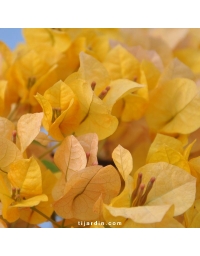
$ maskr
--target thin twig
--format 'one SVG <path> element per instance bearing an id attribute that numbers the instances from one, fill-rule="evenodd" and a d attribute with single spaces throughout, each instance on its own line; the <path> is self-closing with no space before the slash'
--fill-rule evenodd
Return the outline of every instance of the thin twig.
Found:
<path id="1" fill-rule="evenodd" d="M 40 159 L 41 159 L 46 155 L 51 152 L 61 144 L 61 142 L 58 143 L 52 147 L 50 148 L 38 157 Z"/>
<path id="2" fill-rule="evenodd" d="M 37 208 L 33 207 L 31 207 L 31 209 L 39 214 L 48 220 L 53 224 L 60 228 L 62 227 L 55 221 L 49 217 L 44 214 L 45 213 L 40 212 Z"/>

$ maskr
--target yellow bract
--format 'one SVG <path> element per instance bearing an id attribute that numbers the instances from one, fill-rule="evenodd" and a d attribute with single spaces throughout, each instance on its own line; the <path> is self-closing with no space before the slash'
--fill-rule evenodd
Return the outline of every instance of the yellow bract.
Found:
<path id="1" fill-rule="evenodd" d="M 21 116 L 17 124 L 17 132 L 19 137 L 20 143 L 21 152 L 23 153 L 25 149 L 29 146 L 34 139 L 39 133 L 40 132 L 41 122 L 43 117 L 43 113 L 36 113 L 34 114 L 28 114 Z"/>
<path id="2" fill-rule="evenodd" d="M 22 159 L 22 154 L 15 144 L 13 143 L 9 140 L 5 138 L 1 137 L 0 138 L 0 149 L 1 147 L 0 156 L 0 169 L 6 172 L 10 169 L 9 168 L 10 164 L 17 160 Z"/>
<path id="3" fill-rule="evenodd" d="M 175 51 L 175 56 L 181 60 L 185 65 L 189 66 L 194 73 L 195 74 L 199 77 L 200 73 L 200 67 L 199 63 L 200 53 L 199 49 L 186 48 L 184 49 Z"/>
<path id="4" fill-rule="evenodd" d="M 182 143 L 178 140 L 172 137 L 160 134 L 157 134 L 157 135 L 153 143 L 152 143 L 147 156 L 147 163 L 166 162 L 179 167 L 185 170 L 190 173 L 190 169 L 188 161 L 188 156 L 186 157 L 184 156 L 183 151 L 183 147 Z"/>
<path id="5" fill-rule="evenodd" d="M 90 85 L 85 80 L 81 79 L 79 79 L 78 74 L 79 73 L 74 73 L 66 79 L 65 82 L 70 88 L 76 96 L 78 99 L 80 110 L 80 120 L 82 121 L 86 116 L 90 107 L 92 100 L 93 96 L 93 92 Z"/>
<path id="6" fill-rule="evenodd" d="M 77 99 L 72 90 L 64 82 L 60 81 L 53 86 L 47 90 L 44 94 L 44 96 L 37 94 L 36 98 L 42 107 L 44 112 L 43 124 L 45 128 L 49 133 L 51 135 L 56 139 L 61 140 L 63 139 L 65 135 L 72 133 L 77 126 L 80 121 L 79 110 L 79 104 Z"/>
<path id="7" fill-rule="evenodd" d="M 138 77 L 139 69 L 139 63 L 136 58 L 122 47 L 123 46 L 118 45 L 109 52 L 106 58 L 103 63 L 104 65 L 108 71 L 110 76 L 113 80 L 123 78 L 131 80 L 133 80 Z"/>
<path id="8" fill-rule="evenodd" d="M 75 173 L 71 178 L 65 185 L 64 192 L 61 198 L 57 200 L 54 204 L 54 208 L 57 214 L 66 219 L 71 218 L 75 218 L 83 220 L 94 220 L 99 217 L 99 214 L 93 211 L 94 204 L 98 199 L 101 194 L 105 203 L 109 203 L 111 199 L 119 193 L 120 185 L 120 179 L 114 167 L 110 166 L 103 167 L 101 166 L 91 166 L 93 167 L 88 167 L 80 171 Z"/>
<path id="9" fill-rule="evenodd" d="M 46 46 L 51 46 L 52 48 L 54 47 L 61 52 L 67 50 L 71 42 L 70 43 L 70 39 L 68 35 L 62 31 L 51 29 L 45 28 L 47 29 L 42 28 L 30 29 L 25 28 L 27 29 L 23 29 L 23 34 L 29 46 L 34 47 L 38 45 L 39 44 Z"/>
<path id="10" fill-rule="evenodd" d="M 98 96 L 100 94 L 102 90 L 106 88 L 110 83 L 111 80 L 107 70 L 106 69 L 99 61 L 89 55 L 86 54 L 82 52 L 80 54 L 80 67 L 78 73 L 80 78 L 84 79 L 86 81 L 90 84 L 93 82 L 97 83 L 96 84 L 95 88 L 95 92 Z"/>
<path id="11" fill-rule="evenodd" d="M 44 117 L 43 121 L 44 127 L 48 130 L 50 135 L 59 140 L 63 139 L 65 135 L 75 132 L 75 134 L 79 135 L 91 132 L 95 132 L 99 135 L 99 139 L 103 139 L 113 133 L 117 127 L 118 122 L 116 118 L 110 114 L 109 110 L 106 106 L 93 92 L 91 87 L 84 80 L 76 79 L 72 79 L 68 78 L 65 83 L 61 81 L 57 83 L 52 87 L 45 92 L 44 97 L 38 94 L 36 97 L 43 109 L 44 113 Z"/>
<path id="12" fill-rule="evenodd" d="M 110 86 L 110 89 L 103 100 L 103 102 L 107 105 L 109 110 L 111 111 L 115 103 L 122 98 L 124 98 L 125 96 L 125 100 L 126 102 L 126 96 L 134 96 L 130 94 L 136 93 L 135 92 L 139 89 L 143 87 L 143 86 L 136 83 L 127 79 L 117 79 L 119 80 L 112 81 L 109 86 Z M 134 100 L 131 102 L 133 106 L 134 108 Z"/>
<path id="13" fill-rule="evenodd" d="M 125 149 L 121 146 L 120 145 L 113 151 L 112 156 L 112 157 L 120 173 L 125 181 L 128 177 L 128 175 L 132 172 L 133 166 L 132 157 L 129 151 Z"/>
<path id="14" fill-rule="evenodd" d="M 195 177 L 196 177 L 197 180 L 196 185 L 196 199 L 200 199 L 200 157 L 195 157 L 197 158 L 191 158 L 193 159 L 189 160 L 189 165 L 191 170 L 191 174 Z"/>
<path id="15" fill-rule="evenodd" d="M 149 227 L 158 225 L 154 223 L 159 223 L 160 227 L 167 227 L 167 220 L 169 221 L 168 226 L 173 225 L 178 227 L 182 226 L 178 222 L 173 219 L 173 217 L 181 214 L 191 207 L 195 199 L 196 185 L 196 179 L 179 167 L 163 162 L 157 162 L 159 163 L 148 164 L 140 168 L 134 173 L 133 180 L 128 176 L 122 175 L 123 179 L 125 176 L 125 187 L 121 194 L 111 201 L 110 205 L 104 204 L 103 215 L 106 221 L 121 221 L 124 227 L 131 226 L 140 227 L 139 223 L 145 227 L 146 224 L 151 224 Z M 142 177 L 141 187 L 147 185 L 151 179 L 155 179 L 155 183 L 149 193 L 143 206 L 132 206 L 133 191 L 137 187 L 139 176 Z M 175 139 L 172 139 L 171 144 L 178 144 Z M 120 171 L 121 166 L 116 161 L 116 163 Z M 161 136 L 161 140 L 165 140 L 168 138 Z M 130 162 L 130 160 L 123 159 L 125 163 Z M 118 151 L 121 147 L 117 147 L 114 152 Z M 175 206 L 172 211 L 171 206 Z M 116 158 L 114 153 L 113 156 Z"/>
<path id="16" fill-rule="evenodd" d="M 47 216 L 49 217 L 52 215 L 53 211 L 52 205 L 53 201 L 52 194 L 52 190 L 55 185 L 57 179 L 56 178 L 54 174 L 49 170 L 47 170 L 45 166 L 38 161 L 39 166 L 40 165 L 42 177 L 42 190 L 44 194 L 48 197 L 48 201 L 46 200 L 41 200 L 41 201 L 37 206 L 35 203 L 35 208 L 43 213 Z M 46 218 L 34 211 L 30 208 L 26 207 L 27 208 L 21 208 L 20 211 L 20 218 L 25 221 L 31 224 L 38 224 L 43 222 L 46 221 Z M 35 199 L 39 199 L 39 197 L 34 197 Z M 44 196 L 45 195 L 42 195 L 43 199 L 45 199 Z"/>
<path id="17" fill-rule="evenodd" d="M 107 87 L 109 90 L 103 98 L 103 102 L 107 105 L 109 111 L 118 117 L 118 114 L 123 113 L 122 115 L 125 115 L 129 113 L 137 113 L 139 109 L 141 109 L 146 102 L 146 93 L 147 95 L 146 89 L 139 89 L 145 86 L 132 81 L 135 79 L 129 80 L 124 76 L 118 77 L 117 80 L 111 81 L 111 76 L 109 76 L 108 72 L 105 68 L 99 61 L 92 57 L 84 53 L 80 53 L 80 67 L 78 71 L 67 78 L 65 81 L 72 89 L 76 94 L 79 93 L 74 91 L 75 86 L 75 82 L 79 79 L 85 80 L 90 87 L 94 83 L 95 85 L 93 90 L 98 97 Z M 132 95 L 132 99 L 128 107 L 123 103 L 125 99 L 126 103 L 126 97 L 128 97 Z M 86 92 L 87 101 L 91 102 L 91 92 Z M 115 104 L 120 105 L 120 109 L 117 113 Z M 131 121 L 133 116 L 135 114 L 131 114 Z M 139 97 L 138 101 L 134 97 Z M 80 93 L 82 90 L 79 85 Z M 138 114 L 141 116 L 144 112 L 142 110 L 142 114 Z M 133 111 L 130 111 L 131 107 Z M 118 78 L 123 78 L 119 80 Z M 138 90 L 138 95 L 136 94 Z M 136 111 L 133 109 L 136 108 Z M 123 51 L 127 51 L 125 49 Z M 131 56 L 128 52 L 127 53 Z M 94 132 L 98 133 L 97 131 Z"/>
<path id="18" fill-rule="evenodd" d="M 54 160 L 57 166 L 58 166 L 62 173 L 59 178 L 53 190 L 53 196 L 56 201 L 63 196 L 67 182 L 71 179 L 75 173 L 82 171 L 87 166 L 98 165 L 97 159 L 98 139 L 96 134 L 86 134 L 88 135 L 83 135 L 77 138 L 77 139 L 72 135 L 65 138 L 62 143 L 58 148 L 55 153 Z"/>
<path id="19" fill-rule="evenodd" d="M 98 98 L 95 94 L 93 94 L 92 103 L 91 101 L 90 107 L 87 114 L 78 127 L 75 132 L 77 136 L 88 133 L 97 133 L 97 134 L 100 140 L 104 139 L 114 133 L 118 125 L 118 121 L 116 117 L 111 115 L 109 110 L 102 100 Z"/>
<path id="20" fill-rule="evenodd" d="M 98 147 L 98 137 L 96 133 L 89 133 L 78 137 L 77 138 L 79 142 L 83 148 L 86 154 L 87 158 L 87 166 L 89 166 L 94 165 L 98 163 L 97 155 Z"/>
<path id="21" fill-rule="evenodd" d="M 78 141 L 73 135 L 66 137 L 56 151 L 55 155 L 54 160 L 56 164 L 65 176 L 65 180 L 67 181 L 74 173 L 81 170 L 85 168 L 87 163 L 86 155 L 83 149 L 83 148 Z"/>
<path id="22" fill-rule="evenodd" d="M 137 223 L 141 223 L 145 224 L 152 223 L 161 222 L 164 217 L 166 213 L 170 208 L 172 206 L 168 205 L 165 205 L 161 206 L 147 206 L 132 208 L 126 208 L 122 207 L 118 208 L 109 206 L 105 206 L 105 207 L 110 213 L 112 215 L 115 217 L 119 216 L 123 216 L 125 219 L 129 219 Z"/>
<path id="23" fill-rule="evenodd" d="M 191 228 L 199 228 L 200 226 L 200 199 L 197 200 L 196 199 L 192 207 L 187 211 L 186 212 L 184 215 L 186 224 L 186 227 Z"/>
<path id="24" fill-rule="evenodd" d="M 174 218 L 173 217 L 174 212 L 174 208 L 172 205 L 167 212 L 166 212 L 164 216 L 160 222 L 148 223 L 137 223 L 129 219 L 126 220 L 123 226 L 125 228 L 184 228 L 184 226 Z M 149 214 L 150 216 L 150 213 L 146 213 Z"/>
<path id="25" fill-rule="evenodd" d="M 146 185 L 151 178 L 151 177 L 155 177 L 156 179 L 154 186 L 150 192 L 146 202 L 146 205 L 150 206 L 171 204 L 170 205 L 174 204 L 175 208 L 174 216 L 179 215 L 185 212 L 193 203 L 195 198 L 196 188 L 196 179 L 182 169 L 176 166 L 163 162 L 157 163 L 151 163 L 146 165 L 138 170 L 135 174 L 135 178 L 139 172 L 143 173 L 144 180 L 143 181 Z M 180 200 L 181 197 L 184 200 Z"/>
<path id="26" fill-rule="evenodd" d="M 52 108 L 60 108 L 62 111 L 68 108 L 70 103 L 71 99 L 75 98 L 75 96 L 70 88 L 64 82 L 60 81 L 56 83 L 46 91 L 45 90 L 44 96 L 45 100 L 46 98 L 50 104 L 51 104 Z"/>
<path id="27" fill-rule="evenodd" d="M 12 207 L 30 207 L 38 205 L 41 201 L 42 202 L 48 201 L 48 197 L 44 194 L 41 194 L 25 200 L 21 200 L 20 202 L 17 202 L 12 205 Z"/>
<path id="28" fill-rule="evenodd" d="M 104 101 L 109 102 L 109 105 L 114 106 L 113 113 L 123 121 L 126 122 L 132 121 L 133 119 L 137 119 L 141 118 L 145 111 L 148 99 L 148 83 L 151 87 L 153 80 L 148 75 L 148 82 L 147 81 L 145 73 L 149 68 L 151 73 L 153 68 L 149 67 L 149 62 L 142 62 L 141 67 L 138 60 L 129 52 L 124 48 L 122 46 L 118 45 L 109 52 L 104 62 L 104 65 L 108 71 L 110 76 L 113 80 L 109 86 L 114 89 L 109 91 L 104 100 Z M 138 81 L 138 83 L 132 82 L 134 81 Z M 112 104 L 116 102 L 116 105 Z"/>
<path id="29" fill-rule="evenodd" d="M 144 60 L 143 60 L 140 65 L 140 66 L 141 71 L 139 72 L 142 73 L 143 71 L 146 80 L 146 84 L 148 85 L 149 90 L 150 90 L 154 89 L 160 77 L 160 71 L 156 68 L 154 64 L 152 64 L 152 62 Z M 143 84 L 142 80 L 141 82 Z M 140 75 L 141 78 L 141 75 L 140 73 Z M 139 79 L 141 80 L 141 79 L 142 78 Z"/>
<path id="30" fill-rule="evenodd" d="M 12 140 L 12 135 L 14 128 L 15 130 L 15 126 L 12 122 L 5 118 L 4 117 L 0 117 L 0 137 L 3 137 L 9 139 L 7 140 Z"/>
<path id="31" fill-rule="evenodd" d="M 20 194 L 25 197 L 30 196 L 35 196 L 41 194 L 42 194 L 42 184 L 41 171 L 39 166 L 36 160 L 33 157 L 29 159 L 23 159 L 16 161 L 12 164 L 11 163 L 10 169 L 8 175 L 8 177 L 11 183 L 14 188 L 20 189 Z"/>
<path id="32" fill-rule="evenodd" d="M 153 91 L 150 99 L 150 103 L 146 114 L 146 118 L 151 130 L 157 132 L 168 134 L 188 134 L 194 131 L 199 128 L 200 124 L 200 94 L 194 82 L 188 79 L 182 78 L 176 78 L 165 83 L 158 87 Z"/>
<path id="33" fill-rule="evenodd" d="M 6 75 L 7 72 L 12 62 L 13 54 L 7 45 L 1 41 L 0 42 L 0 79 L 5 79 Z"/>
<path id="34" fill-rule="evenodd" d="M 12 93 L 13 95 L 9 95 L 10 99 L 12 96 L 16 103 L 18 97 L 20 97 L 22 103 L 29 103 L 29 97 L 32 97 L 30 91 L 37 89 L 38 92 L 43 93 L 44 89 L 40 89 L 40 86 L 46 89 L 45 90 L 56 82 L 56 77 L 51 77 L 51 79 L 46 86 L 44 80 L 48 78 L 47 73 L 50 75 L 52 70 L 53 65 L 48 63 L 43 59 L 41 55 L 34 50 L 24 47 L 19 53 L 9 72 L 8 81 L 8 90 L 10 94 Z"/>
<path id="35" fill-rule="evenodd" d="M 180 61 L 179 59 L 175 58 L 168 64 L 162 73 L 162 74 L 159 79 L 158 84 L 158 86 L 164 84 L 164 83 L 174 79 L 177 78 L 187 78 L 192 80 L 194 79 L 194 75 L 190 68 Z"/>
<path id="36" fill-rule="evenodd" d="M 42 201 L 48 201 L 48 197 L 44 194 L 42 194 L 42 186 L 41 171 L 39 166 L 34 158 L 28 159 L 23 159 L 15 161 L 10 165 L 9 171 L 7 176 L 2 176 L 0 173 L 0 198 L 3 205 L 2 212 L 3 217 L 9 222 L 13 222 L 17 220 L 20 216 L 20 212 L 19 207 L 31 207 L 37 205 Z"/>
<path id="37" fill-rule="evenodd" d="M 179 42 L 185 38 L 188 33 L 188 29 L 186 28 L 167 28 L 159 28 L 155 29 L 152 29 L 149 34 L 155 37 L 159 37 L 161 38 L 169 45 L 171 49 L 173 49 L 177 46 Z"/>

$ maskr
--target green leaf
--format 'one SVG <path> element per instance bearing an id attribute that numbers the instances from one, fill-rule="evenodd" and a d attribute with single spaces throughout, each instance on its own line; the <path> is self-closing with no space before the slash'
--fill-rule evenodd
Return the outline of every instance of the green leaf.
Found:
<path id="1" fill-rule="evenodd" d="M 42 160 L 42 162 L 50 171 L 54 173 L 59 172 L 60 172 L 60 171 L 57 166 L 53 163 L 47 160 Z"/>

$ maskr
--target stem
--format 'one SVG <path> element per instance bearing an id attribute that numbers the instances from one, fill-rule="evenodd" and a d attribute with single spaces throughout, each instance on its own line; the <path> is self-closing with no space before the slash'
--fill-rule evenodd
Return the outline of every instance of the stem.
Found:
<path id="1" fill-rule="evenodd" d="M 65 219 L 63 219 L 62 222 L 61 227 L 64 228 Z"/>
<path id="2" fill-rule="evenodd" d="M 52 152 L 52 150 L 58 147 L 58 146 L 62 143 L 60 142 L 58 143 L 52 147 L 50 148 L 37 158 L 41 159 L 46 155 L 51 152 Z"/>
<path id="3" fill-rule="evenodd" d="M 18 99 L 18 102 L 17 102 L 15 107 L 14 108 L 10 113 L 7 118 L 7 119 L 11 120 L 14 114 L 15 114 L 19 107 L 20 106 L 19 101 Z"/>
<path id="4" fill-rule="evenodd" d="M 33 207 L 31 207 L 31 209 L 39 214 L 48 220 L 53 224 L 60 228 L 62 227 L 57 223 L 57 222 L 53 220 L 49 217 L 44 214 L 45 213 L 40 212 L 37 208 Z"/>
<path id="5" fill-rule="evenodd" d="M 102 140 L 99 142 L 98 148 L 98 152 L 100 152 L 103 148 L 104 144 L 106 143 L 106 139 Z"/>

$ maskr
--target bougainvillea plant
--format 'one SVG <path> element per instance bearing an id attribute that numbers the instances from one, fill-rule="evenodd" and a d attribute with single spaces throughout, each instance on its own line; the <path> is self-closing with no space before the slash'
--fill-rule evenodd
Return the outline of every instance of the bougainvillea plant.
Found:
<path id="1" fill-rule="evenodd" d="M 61 29 L 39 28 L 37 29 L 23 29 L 24 43 L 19 44 L 12 52 L 3 42 L 0 42 L 0 228 L 20 227 L 35 228 L 48 221 L 55 228 L 193 228 L 200 227 L 200 70 L 200 29 Z"/>

